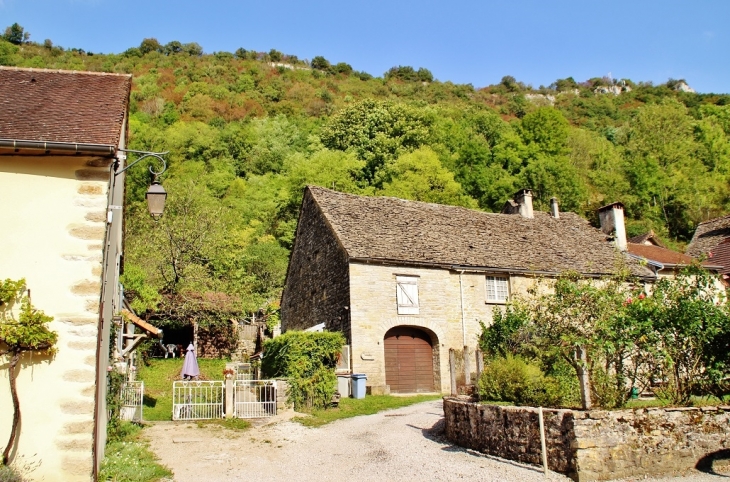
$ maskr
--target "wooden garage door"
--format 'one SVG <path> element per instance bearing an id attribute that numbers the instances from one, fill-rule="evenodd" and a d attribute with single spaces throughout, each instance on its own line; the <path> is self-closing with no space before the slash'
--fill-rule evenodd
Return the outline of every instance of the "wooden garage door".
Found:
<path id="1" fill-rule="evenodd" d="M 430 338 L 423 330 L 407 327 L 396 327 L 387 332 L 384 339 L 386 384 L 390 385 L 391 392 L 409 393 L 416 392 L 434 392 L 434 383 L 432 347 Z"/>

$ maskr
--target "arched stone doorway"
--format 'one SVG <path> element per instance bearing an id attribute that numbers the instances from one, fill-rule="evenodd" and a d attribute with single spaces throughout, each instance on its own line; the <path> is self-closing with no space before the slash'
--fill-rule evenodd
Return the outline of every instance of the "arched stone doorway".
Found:
<path id="1" fill-rule="evenodd" d="M 434 373 L 438 371 L 438 357 L 433 347 L 438 347 L 438 341 L 435 335 L 419 328 L 408 326 L 397 326 L 387 331 L 384 337 L 385 363 L 386 384 L 390 386 L 391 393 L 400 393 L 431 392 L 436 391 L 435 386 Z"/>

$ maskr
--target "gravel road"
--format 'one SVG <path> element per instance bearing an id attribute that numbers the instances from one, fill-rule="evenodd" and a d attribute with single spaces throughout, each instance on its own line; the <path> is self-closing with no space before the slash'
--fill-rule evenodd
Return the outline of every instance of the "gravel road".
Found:
<path id="1" fill-rule="evenodd" d="M 240 432 L 232 431 L 213 426 L 200 428 L 193 424 L 174 422 L 157 422 L 143 431 L 161 462 L 173 470 L 177 482 L 254 480 L 258 482 L 279 481 L 453 481 L 461 479 L 475 481 L 525 481 L 544 480 L 569 481 L 567 477 L 552 472 L 546 480 L 539 468 L 500 459 L 453 446 L 443 439 L 443 414 L 441 401 L 433 401 L 371 415 L 342 420 L 314 429 L 289 421 L 281 421 Z M 729 476 L 696 473 L 686 477 L 660 480 L 690 482 L 728 482 Z"/>

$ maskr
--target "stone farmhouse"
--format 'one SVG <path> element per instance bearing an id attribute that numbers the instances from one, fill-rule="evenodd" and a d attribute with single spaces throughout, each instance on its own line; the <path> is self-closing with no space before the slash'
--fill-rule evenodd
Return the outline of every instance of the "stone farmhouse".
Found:
<path id="1" fill-rule="evenodd" d="M 726 285 L 730 282 L 730 215 L 726 215 L 699 224 L 691 241 L 686 250 L 686 254 L 692 257 L 706 257 L 706 263 L 710 263 L 717 266 L 717 271 L 721 276 Z"/>
<path id="2" fill-rule="evenodd" d="M 363 197 L 310 186 L 305 191 L 281 304 L 282 330 L 307 329 L 324 322 L 326 331 L 342 331 L 351 347 L 350 370 L 367 375 L 367 386 L 371 393 L 406 392 L 450 392 L 448 349 L 475 348 L 480 330 L 480 321 L 490 325 L 494 308 L 501 306 L 514 294 L 525 294 L 538 277 L 554 277 L 570 269 L 592 279 L 612 274 L 620 263 L 626 264 L 634 276 L 652 283 L 657 275 L 650 267 L 627 254 L 622 204 L 616 202 L 599 210 L 604 232 L 595 228 L 577 214 L 559 211 L 555 200 L 550 213 L 533 211 L 531 191 L 523 189 L 507 202 L 502 213 L 487 213 L 463 208 L 384 197 Z"/>
<path id="3" fill-rule="evenodd" d="M 54 318 L 49 327 L 58 333 L 57 353 L 52 358 L 35 353 L 25 356 L 19 365 L 17 382 L 22 416 L 17 450 L 12 457 L 22 456 L 24 462 L 42 462 L 30 477 L 47 480 L 84 481 L 94 479 L 105 448 L 107 412 L 105 402 L 110 332 L 113 314 L 119 312 L 119 270 L 122 245 L 124 174 L 116 175 L 125 162 L 121 149 L 126 148 L 128 107 L 132 77 L 124 75 L 0 67 L 0 247 L 0 279 L 26 279 L 35 306 Z M 0 440 L 7 441 L 13 414 L 7 370 L 0 370 Z"/>

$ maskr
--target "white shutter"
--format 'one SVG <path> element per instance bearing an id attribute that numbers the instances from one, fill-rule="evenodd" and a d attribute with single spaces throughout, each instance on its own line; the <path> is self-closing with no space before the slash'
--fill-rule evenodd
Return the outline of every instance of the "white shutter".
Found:
<path id="1" fill-rule="evenodd" d="M 418 285 L 418 277 L 396 276 L 397 294 L 397 310 L 398 314 L 419 314 Z"/>

